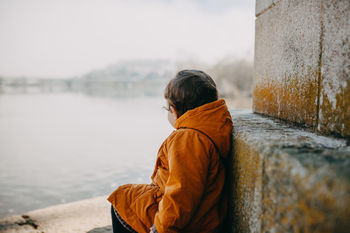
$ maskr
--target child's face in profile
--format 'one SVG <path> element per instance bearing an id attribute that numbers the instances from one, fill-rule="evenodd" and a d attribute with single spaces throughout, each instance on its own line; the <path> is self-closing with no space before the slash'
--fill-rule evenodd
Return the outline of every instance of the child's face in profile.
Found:
<path id="1" fill-rule="evenodd" d="M 168 120 L 171 125 L 175 128 L 175 122 L 177 119 L 177 113 L 174 107 L 168 104 L 169 108 L 168 109 Z"/>
<path id="2" fill-rule="evenodd" d="M 175 116 L 174 112 L 171 111 L 171 108 L 168 112 L 168 120 L 171 125 L 175 128 L 176 114 Z"/>

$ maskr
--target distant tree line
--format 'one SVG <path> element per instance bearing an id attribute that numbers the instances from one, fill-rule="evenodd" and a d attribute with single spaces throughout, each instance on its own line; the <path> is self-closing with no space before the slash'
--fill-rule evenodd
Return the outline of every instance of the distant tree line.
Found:
<path id="1" fill-rule="evenodd" d="M 95 70 L 78 77 L 71 77 L 64 79 L 38 78 L 18 77 L 0 77 L 0 93 L 63 92 L 82 92 L 90 95 L 113 96 L 144 95 L 163 95 L 163 91 L 166 84 L 170 79 L 174 77 L 177 71 L 184 69 L 199 69 L 205 71 L 215 80 L 221 97 L 234 99 L 245 98 L 250 98 L 253 82 L 253 63 L 243 59 L 225 58 L 215 63 L 210 65 L 197 62 L 193 59 L 174 63 L 164 60 L 149 60 L 121 62 L 114 64 L 98 70 Z"/>
<path id="2" fill-rule="evenodd" d="M 230 98 L 252 97 L 253 75 L 253 62 L 243 59 L 225 58 L 211 65 L 200 63 L 193 60 L 181 61 L 176 63 L 177 70 L 186 69 L 198 69 L 202 70 L 206 72 L 215 80 L 220 96 Z"/>

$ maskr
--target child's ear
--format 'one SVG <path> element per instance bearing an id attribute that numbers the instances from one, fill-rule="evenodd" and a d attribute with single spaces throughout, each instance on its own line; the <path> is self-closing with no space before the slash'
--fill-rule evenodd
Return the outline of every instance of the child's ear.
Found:
<path id="1" fill-rule="evenodd" d="M 174 114 L 177 120 L 178 117 L 178 114 L 176 110 L 173 106 L 170 106 L 170 109 L 173 114 L 174 112 Z"/>

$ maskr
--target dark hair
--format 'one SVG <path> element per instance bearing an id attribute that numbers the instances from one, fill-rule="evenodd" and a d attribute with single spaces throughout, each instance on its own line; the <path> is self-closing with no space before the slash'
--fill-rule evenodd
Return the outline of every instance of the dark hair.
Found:
<path id="1" fill-rule="evenodd" d="M 184 114 L 187 111 L 208 103 L 218 100 L 218 94 L 215 83 L 211 77 L 207 74 L 201 71 L 197 70 L 183 70 L 178 72 L 175 78 L 172 79 L 167 85 L 165 89 L 164 96 L 168 101 L 170 105 L 174 107 L 179 115 L 180 116 Z"/>

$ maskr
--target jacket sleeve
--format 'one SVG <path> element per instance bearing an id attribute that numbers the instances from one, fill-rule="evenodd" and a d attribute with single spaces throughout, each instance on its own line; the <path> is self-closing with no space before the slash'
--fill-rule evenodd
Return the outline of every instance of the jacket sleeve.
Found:
<path id="1" fill-rule="evenodd" d="M 164 195 L 158 206 L 158 211 L 155 216 L 154 221 L 154 225 L 159 233 L 167 233 L 178 232 L 188 224 L 197 208 L 201 200 L 206 184 L 210 160 L 210 146 L 211 144 L 207 138 L 197 132 L 187 132 L 185 131 L 175 136 L 173 140 L 169 142 L 168 151 L 169 177 L 166 183 Z"/>

